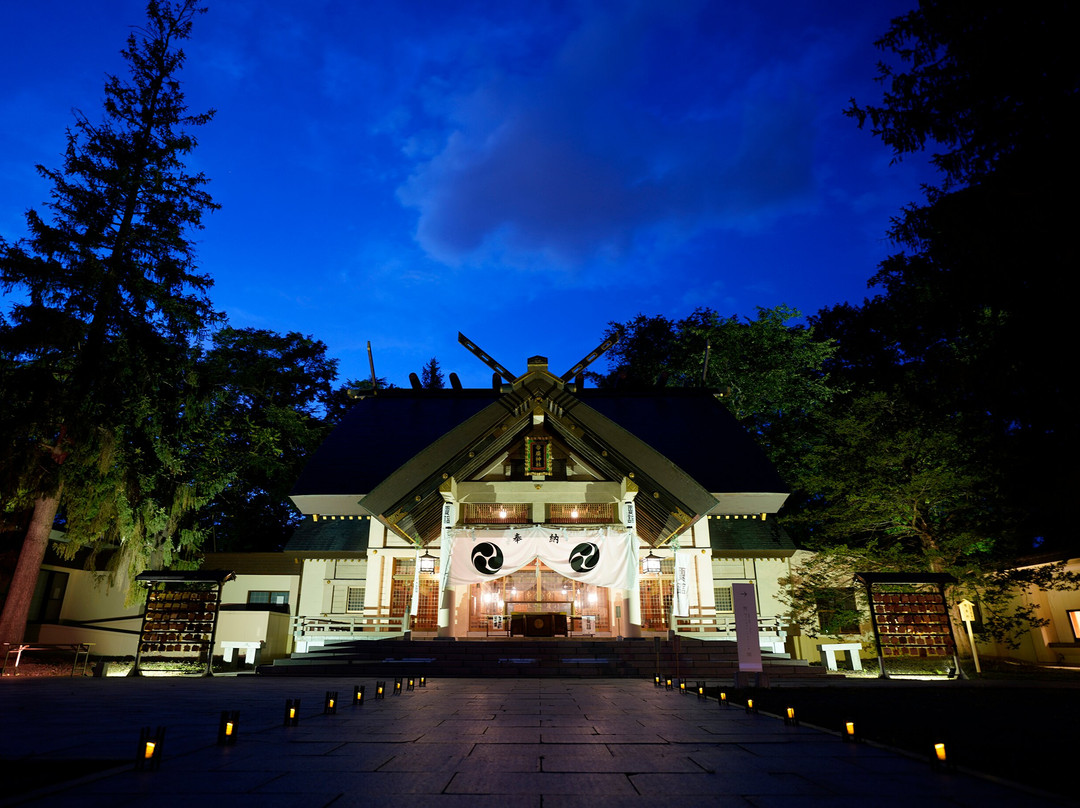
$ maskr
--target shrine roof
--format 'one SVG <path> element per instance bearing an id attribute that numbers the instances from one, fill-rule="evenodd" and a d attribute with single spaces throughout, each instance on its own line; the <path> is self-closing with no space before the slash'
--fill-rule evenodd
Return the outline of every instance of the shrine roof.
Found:
<path id="1" fill-rule="evenodd" d="M 345 553 L 350 554 L 367 552 L 370 527 L 370 519 L 306 519 L 299 525 L 285 546 L 283 555 L 288 556 L 292 554 L 321 556 L 325 554 Z"/>
<path id="2" fill-rule="evenodd" d="M 616 391 L 587 389 L 579 392 L 576 398 L 631 433 L 662 454 L 711 493 L 747 492 L 790 492 L 758 444 L 709 389 L 661 388 L 653 391 L 623 393 Z"/>
<path id="3" fill-rule="evenodd" d="M 786 487 L 760 447 L 709 389 L 662 388 L 648 391 L 630 392 L 586 389 L 561 398 L 568 411 L 587 424 L 589 409 L 642 441 L 711 493 L 748 492 L 788 492 Z M 361 495 L 369 493 L 394 472 L 431 445 L 503 398 L 499 391 L 493 390 L 388 390 L 358 401 L 314 454 L 293 488 L 292 495 Z M 486 427 L 493 416 L 490 410 L 476 421 Z"/>
<path id="4" fill-rule="evenodd" d="M 708 520 L 710 543 L 714 556 L 731 558 L 750 557 L 778 557 L 787 558 L 794 554 L 796 547 L 793 541 L 779 523 L 775 519 L 713 517 Z"/>
<path id="5" fill-rule="evenodd" d="M 352 407 L 313 455 L 293 488 L 292 495 L 333 494 L 367 494 L 390 474 L 440 437 L 499 399 L 498 390 L 401 391 L 387 390 L 360 400 Z"/>

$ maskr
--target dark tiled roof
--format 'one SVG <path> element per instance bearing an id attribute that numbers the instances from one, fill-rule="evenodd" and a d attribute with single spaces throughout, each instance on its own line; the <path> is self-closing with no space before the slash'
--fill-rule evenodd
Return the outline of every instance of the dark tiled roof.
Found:
<path id="1" fill-rule="evenodd" d="M 367 519 L 323 519 L 316 520 L 306 519 L 296 530 L 284 549 L 284 555 L 291 553 L 348 552 L 352 553 L 367 552 L 371 521 Z"/>
<path id="2" fill-rule="evenodd" d="M 796 550 L 795 544 L 775 519 L 711 518 L 708 522 L 709 526 L 710 544 L 714 555 L 730 557 L 767 557 L 771 556 L 790 557 Z"/>
<path id="3" fill-rule="evenodd" d="M 395 470 L 446 433 L 498 399 L 499 395 L 495 390 L 463 390 L 459 391 L 423 391 L 411 396 L 404 391 L 367 397 L 357 402 L 314 454 L 291 491 L 292 495 L 368 494 Z"/>
<path id="4" fill-rule="evenodd" d="M 695 480 L 704 490 L 714 493 L 765 492 L 784 493 L 788 490 L 760 448 L 719 401 L 707 390 L 660 389 L 641 393 L 598 390 L 581 390 L 574 398 L 637 437 Z M 312 457 L 293 490 L 292 495 L 345 494 L 368 494 L 417 454 L 500 398 L 494 390 L 395 391 L 390 395 L 371 396 L 358 402 Z"/>
<path id="5" fill-rule="evenodd" d="M 707 390 L 659 389 L 641 393 L 624 393 L 602 390 L 583 390 L 576 396 L 580 401 L 616 423 L 662 454 L 710 493 L 761 492 L 785 493 L 789 491 L 760 447 L 724 406 Z"/>
<path id="6" fill-rule="evenodd" d="M 233 570 L 237 575 L 246 574 L 250 575 L 261 574 L 293 575 L 298 574 L 298 568 L 292 556 L 288 556 L 280 552 L 230 552 L 212 553 L 205 554 L 200 565 L 200 569 L 224 569 Z"/>

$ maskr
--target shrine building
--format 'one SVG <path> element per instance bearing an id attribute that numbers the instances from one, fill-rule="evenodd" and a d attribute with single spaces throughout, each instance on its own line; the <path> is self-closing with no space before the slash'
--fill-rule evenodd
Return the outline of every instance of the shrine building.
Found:
<path id="1" fill-rule="evenodd" d="M 710 389 L 659 388 L 642 391 L 584 389 L 581 371 L 606 345 L 561 376 L 551 371 L 544 356 L 530 358 L 524 373 L 515 376 L 462 337 L 461 342 L 496 371 L 491 389 L 461 389 L 452 374 L 452 389 L 386 389 L 362 396 L 312 457 L 290 496 L 305 517 L 284 551 L 301 572 L 293 614 L 293 653 L 335 641 L 403 636 L 472 639 L 512 635 L 634 637 L 673 630 L 713 639 L 733 639 L 732 583 L 754 583 L 764 648 L 783 652 L 782 607 L 775 597 L 795 547 L 774 518 L 789 492 L 758 445 Z"/>

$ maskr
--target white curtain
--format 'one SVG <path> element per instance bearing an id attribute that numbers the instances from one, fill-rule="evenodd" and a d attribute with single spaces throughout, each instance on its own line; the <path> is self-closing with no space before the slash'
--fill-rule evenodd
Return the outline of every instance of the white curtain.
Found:
<path id="1" fill-rule="evenodd" d="M 638 563 L 636 541 L 633 532 L 606 528 L 575 530 L 556 528 L 529 527 L 509 530 L 452 530 L 446 532 L 452 548 L 450 562 L 450 584 L 468 584 L 497 579 L 515 572 L 538 558 L 549 567 L 565 577 L 594 585 L 628 589 L 634 585 Z"/>

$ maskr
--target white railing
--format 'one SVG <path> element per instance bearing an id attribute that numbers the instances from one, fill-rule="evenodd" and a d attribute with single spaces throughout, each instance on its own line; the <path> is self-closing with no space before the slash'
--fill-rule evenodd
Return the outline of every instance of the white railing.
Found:
<path id="1" fill-rule="evenodd" d="M 735 620 L 734 615 L 701 613 L 685 617 L 675 617 L 675 629 L 678 634 L 696 636 L 701 639 L 713 639 L 736 640 Z M 783 616 L 764 617 L 758 616 L 759 638 L 762 649 L 782 654 L 787 636 L 788 620 Z"/>
<path id="2" fill-rule="evenodd" d="M 391 636 L 403 636 L 409 629 L 409 616 L 392 616 L 384 614 L 372 614 L 368 615 L 296 616 L 291 620 L 295 651 L 304 652 L 313 646 L 323 646 L 328 642 L 340 641 L 352 639 L 384 639 Z"/>

